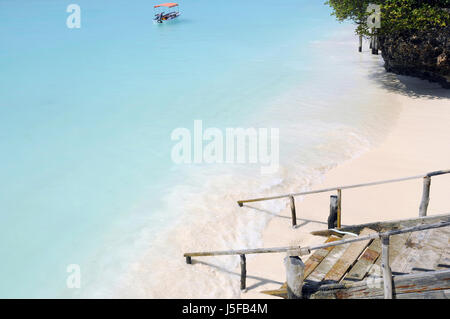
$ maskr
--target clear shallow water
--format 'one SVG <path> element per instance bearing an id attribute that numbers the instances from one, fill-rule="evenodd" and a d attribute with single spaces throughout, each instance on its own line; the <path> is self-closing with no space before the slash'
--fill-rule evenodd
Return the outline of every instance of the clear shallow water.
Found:
<path id="1" fill-rule="evenodd" d="M 258 245 L 258 235 L 268 218 L 250 214 L 244 218 L 234 211 L 234 200 L 257 194 L 278 192 L 306 187 L 327 167 L 348 158 L 367 146 L 367 142 L 392 114 L 386 101 L 367 104 L 377 92 L 366 89 L 363 71 L 348 71 L 348 66 L 355 63 L 353 56 L 345 57 L 353 47 L 347 43 L 341 51 L 323 45 L 332 33 L 348 33 L 350 29 L 336 23 L 321 1 L 291 0 L 281 1 L 180 1 L 182 14 L 178 20 L 162 25 L 152 24 L 153 3 L 148 1 L 76 1 L 82 9 L 82 28 L 74 31 L 65 27 L 67 1 L 45 1 L 1 0 L 0 5 L 0 246 L 0 297 L 161 296 L 155 294 L 161 269 L 181 266 L 163 264 L 164 258 L 177 258 L 183 249 Z M 258 166 L 178 165 L 172 164 L 170 133 L 177 127 L 192 128 L 194 119 L 201 119 L 207 127 L 280 127 L 280 171 L 272 176 L 260 176 Z M 79 263 L 82 271 L 82 289 L 72 290 L 66 288 L 66 266 Z M 233 296 L 235 290 L 226 288 L 230 281 L 224 277 L 223 290 L 210 292 L 212 296 Z M 360 61 L 362 69 L 375 61 Z M 219 221 L 221 226 L 209 227 Z M 223 265 L 233 268 L 233 262 Z"/>

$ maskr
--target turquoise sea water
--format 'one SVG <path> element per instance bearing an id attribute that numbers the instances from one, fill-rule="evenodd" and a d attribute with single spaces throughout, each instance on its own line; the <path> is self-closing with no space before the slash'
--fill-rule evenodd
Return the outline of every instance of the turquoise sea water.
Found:
<path id="1" fill-rule="evenodd" d="M 294 157 L 287 156 L 292 147 L 304 146 L 304 150 L 324 139 L 327 123 L 351 125 L 356 113 L 344 112 L 344 117 L 313 125 L 329 106 L 325 102 L 312 109 L 307 103 L 312 97 L 306 93 L 294 101 L 282 97 L 307 82 L 323 83 L 324 71 L 312 43 L 323 40 L 339 27 L 322 1 L 300 0 L 224 1 L 180 0 L 181 18 L 161 26 L 152 23 L 153 1 L 59 0 L 0 0 L 0 257 L 0 297 L 51 297 L 84 296 L 88 294 L 83 288 L 74 292 L 66 288 L 67 264 L 80 264 L 84 287 L 110 295 L 109 283 L 126 271 L 128 262 L 142 249 L 142 237 L 149 247 L 160 230 L 169 227 L 174 219 L 186 213 L 186 205 L 172 210 L 166 199 L 183 197 L 174 191 L 189 180 L 187 187 L 195 186 L 203 193 L 203 181 L 215 177 L 215 169 L 204 169 L 201 176 L 196 174 L 201 165 L 178 168 L 171 160 L 171 131 L 178 127 L 192 128 L 194 119 L 200 119 L 209 127 L 247 127 L 251 125 L 286 128 L 288 139 L 281 150 L 281 162 L 287 165 Z M 81 29 L 66 28 L 66 8 L 71 2 L 81 6 Z M 323 125 L 319 131 L 310 130 L 292 138 L 294 118 L 311 127 Z M 320 148 L 304 153 L 299 162 L 307 166 L 320 156 Z M 228 195 L 232 190 L 228 188 L 221 190 Z M 141 234 L 140 242 L 134 234 Z"/>

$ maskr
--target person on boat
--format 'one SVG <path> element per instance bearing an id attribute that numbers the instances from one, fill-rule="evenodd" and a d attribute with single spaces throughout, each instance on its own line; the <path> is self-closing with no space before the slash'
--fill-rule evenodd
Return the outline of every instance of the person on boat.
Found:
<path id="1" fill-rule="evenodd" d="M 164 12 L 160 12 L 162 13 L 158 13 L 156 17 L 156 19 L 158 23 L 162 23 L 163 17 Z"/>

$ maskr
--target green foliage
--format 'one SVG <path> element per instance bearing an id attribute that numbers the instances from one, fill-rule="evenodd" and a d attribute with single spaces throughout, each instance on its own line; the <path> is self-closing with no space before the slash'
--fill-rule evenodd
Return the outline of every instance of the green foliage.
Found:
<path id="1" fill-rule="evenodd" d="M 352 20 L 358 23 L 363 21 L 365 16 L 366 9 L 370 2 L 369 0 L 328 0 L 326 3 L 334 9 L 333 13 L 339 21 Z"/>
<path id="2" fill-rule="evenodd" d="M 336 16 L 337 20 L 342 22 L 345 21 L 353 21 L 357 26 L 355 32 L 360 35 L 369 35 L 370 31 L 367 25 L 367 19 L 371 13 L 367 11 L 369 4 L 380 4 L 384 2 L 384 0 L 327 0 L 325 4 L 328 4 L 333 10 L 332 15 Z"/>
<path id="3" fill-rule="evenodd" d="M 450 6 L 450 0 L 433 1 L 405 0 L 387 0 L 382 7 L 382 14 L 381 18 L 382 24 L 381 33 L 388 33 L 407 30 L 426 30 L 432 28 L 438 28 L 445 27 L 450 25 L 450 13 L 442 10 L 442 7 Z"/>
<path id="4" fill-rule="evenodd" d="M 355 32 L 360 35 L 369 36 L 371 33 L 367 25 L 367 19 L 371 13 L 365 11 L 370 3 L 381 5 L 381 28 L 377 33 L 388 33 L 409 30 L 424 30 L 432 28 L 446 27 L 450 25 L 450 13 L 441 9 L 443 8 L 450 8 L 450 0 L 353 0 L 329 0 L 325 3 L 333 8 L 333 13 L 339 21 L 345 21 L 349 20 L 355 22 L 357 25 Z"/>

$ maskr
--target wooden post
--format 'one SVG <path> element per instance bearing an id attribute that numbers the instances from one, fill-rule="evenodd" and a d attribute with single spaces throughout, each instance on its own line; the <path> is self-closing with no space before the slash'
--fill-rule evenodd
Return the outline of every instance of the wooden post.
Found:
<path id="1" fill-rule="evenodd" d="M 431 177 L 427 176 L 423 178 L 423 191 L 422 198 L 419 210 L 419 217 L 423 217 L 427 216 L 427 210 L 429 202 L 430 196 L 430 191 Z"/>
<path id="2" fill-rule="evenodd" d="M 375 55 L 378 55 L 379 53 L 379 48 L 378 37 L 379 36 L 375 35 L 374 43 L 375 49 Z"/>
<path id="3" fill-rule="evenodd" d="M 341 207 L 342 193 L 341 189 L 338 189 L 337 192 L 337 226 L 335 227 L 340 228 L 341 228 Z"/>
<path id="4" fill-rule="evenodd" d="M 186 263 L 188 264 L 192 264 L 192 261 L 191 256 L 186 256 Z"/>
<path id="5" fill-rule="evenodd" d="M 359 37 L 359 52 L 363 52 L 362 51 L 363 38 L 361 34 Z"/>
<path id="6" fill-rule="evenodd" d="M 375 29 L 372 29 L 372 42 L 371 44 L 372 54 L 378 55 L 378 37 L 377 37 Z"/>
<path id="7" fill-rule="evenodd" d="M 338 204 L 338 196 L 334 195 L 331 195 L 330 198 L 330 213 L 328 219 L 328 229 L 336 228 L 337 224 Z"/>
<path id="8" fill-rule="evenodd" d="M 241 254 L 240 257 L 241 273 L 241 277 L 240 288 L 241 290 L 245 290 L 246 288 L 246 258 L 245 254 Z"/>
<path id="9" fill-rule="evenodd" d="M 378 55 L 378 53 L 380 50 L 380 39 L 377 34 L 375 37 L 375 43 L 376 45 L 377 51 L 378 52 L 374 53 Z"/>
<path id="10" fill-rule="evenodd" d="M 293 196 L 290 196 L 290 201 L 291 213 L 292 221 L 292 225 L 294 228 L 297 224 L 296 217 L 296 215 L 295 200 Z"/>
<path id="11" fill-rule="evenodd" d="M 383 276 L 384 294 L 384 298 L 387 299 L 392 299 L 393 297 L 392 284 L 392 274 L 391 269 L 389 263 L 389 236 L 383 236 L 382 239 L 382 264 Z"/>
<path id="12" fill-rule="evenodd" d="M 302 289 L 304 277 L 304 270 L 305 266 L 300 257 L 295 255 L 288 251 L 287 255 L 284 260 L 286 271 L 286 279 L 287 285 L 288 299 L 302 299 Z"/>

